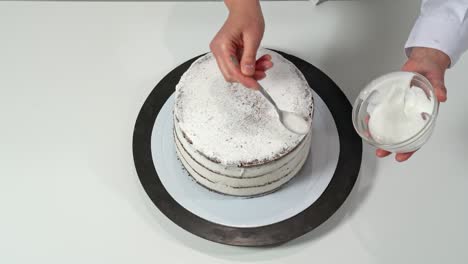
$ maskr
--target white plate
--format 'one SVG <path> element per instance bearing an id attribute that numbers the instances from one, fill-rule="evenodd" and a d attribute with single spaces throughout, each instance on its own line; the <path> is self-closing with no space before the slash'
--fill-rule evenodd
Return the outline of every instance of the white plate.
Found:
<path id="1" fill-rule="evenodd" d="M 174 94 L 168 99 L 158 114 L 152 133 L 151 143 L 152 157 L 159 178 L 169 194 L 183 207 L 198 216 L 206 220 L 223 225 L 235 227 L 257 227 L 276 223 L 289 218 L 301 212 L 315 202 L 327 187 L 332 178 L 338 161 L 339 151 L 339 142 L 338 133 L 332 115 L 321 98 L 313 91 L 315 110 L 312 128 L 312 141 L 310 154 L 303 168 L 291 181 L 278 191 L 268 195 L 255 198 L 241 198 L 222 195 L 209 191 L 195 182 L 184 169 L 177 157 L 172 133 L 173 125 L 172 113 L 174 102 Z"/>

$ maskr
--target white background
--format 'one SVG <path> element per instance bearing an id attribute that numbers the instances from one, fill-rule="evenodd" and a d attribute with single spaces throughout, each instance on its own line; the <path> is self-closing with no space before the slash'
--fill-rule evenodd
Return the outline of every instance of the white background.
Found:
<path id="1" fill-rule="evenodd" d="M 208 43 L 224 20 L 226 13 L 223 3 L 0 2 L 0 263 L 164 263 L 310 263 L 468 263 L 468 257 L 468 160 L 467 79 L 468 61 L 466 56 L 447 74 L 448 102 L 442 106 L 436 130 L 430 142 L 407 163 L 398 165 L 390 158 L 378 161 L 373 155 L 373 149 L 366 146 L 361 175 L 348 200 L 331 219 L 309 234 L 278 248 L 258 249 L 229 247 L 202 240 L 174 225 L 155 208 L 141 187 L 134 168 L 131 149 L 133 126 L 140 107 L 157 82 L 178 64 L 208 50 Z M 337 82 L 351 101 L 367 82 L 381 74 L 398 69 L 405 59 L 402 48 L 419 8 L 419 1 L 334 1 L 315 7 L 313 2 L 263 2 L 267 28 L 263 46 L 284 50 L 303 58 L 316 65 Z"/>

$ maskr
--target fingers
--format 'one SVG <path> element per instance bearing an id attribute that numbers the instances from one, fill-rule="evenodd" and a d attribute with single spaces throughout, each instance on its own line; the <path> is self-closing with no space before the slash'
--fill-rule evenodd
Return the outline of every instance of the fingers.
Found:
<path id="1" fill-rule="evenodd" d="M 376 156 L 380 158 L 386 157 L 387 156 L 391 154 L 392 153 L 382 149 L 377 149 L 376 152 Z"/>
<path id="2" fill-rule="evenodd" d="M 407 160 L 416 152 L 411 152 L 407 153 L 400 153 L 396 154 L 395 158 L 398 162 L 402 162 Z"/>
<path id="3" fill-rule="evenodd" d="M 395 156 L 396 161 L 401 162 L 403 162 L 409 159 L 415 152 L 414 150 L 413 152 L 403 153 L 397 153 Z M 391 153 L 391 152 L 381 149 L 377 149 L 376 152 L 376 156 L 380 158 L 386 157 L 390 155 Z"/>
<path id="4" fill-rule="evenodd" d="M 212 52 L 216 60 L 222 74 L 227 82 L 238 82 L 242 84 L 248 88 L 255 89 L 259 86 L 257 81 L 252 77 L 245 76 L 241 73 L 239 63 L 237 58 L 235 54 L 237 50 L 229 41 L 224 41 L 216 40 L 211 43 L 210 46 Z"/>
<path id="5" fill-rule="evenodd" d="M 243 75 L 240 71 L 239 65 L 236 58 L 232 55 L 227 55 L 225 54 L 220 56 L 215 54 L 215 58 L 222 73 L 224 77 L 227 82 L 238 82 L 248 88 L 254 89 L 258 89 L 259 85 L 256 79 L 252 77 L 248 77 Z M 258 77 L 262 77 L 259 74 Z"/>
<path id="6" fill-rule="evenodd" d="M 210 47 L 220 69 L 226 81 L 231 82 L 238 82 L 247 87 L 255 90 L 259 88 L 258 80 L 264 79 L 266 75 L 265 71 L 273 67 L 273 63 L 271 61 L 271 56 L 267 54 L 261 57 L 255 62 L 256 50 L 250 51 L 246 46 L 242 51 L 229 43 L 224 42 L 220 43 L 219 41 L 211 43 Z M 241 56 L 241 60 L 244 59 L 244 67 L 241 66 L 238 57 Z M 244 73 L 243 70 L 247 71 L 248 75 Z M 251 59 L 253 55 L 253 62 Z M 251 63 L 253 66 L 249 67 Z"/>
<path id="7" fill-rule="evenodd" d="M 435 94 L 439 102 L 445 102 L 447 99 L 447 90 L 444 84 L 444 82 L 439 80 L 440 81 L 431 81 L 432 86 L 433 85 L 435 92 Z"/>
<path id="8" fill-rule="evenodd" d="M 241 67 L 241 73 L 247 76 L 252 76 L 255 74 L 256 68 L 256 54 L 259 47 L 260 41 L 261 38 L 259 38 L 253 34 L 245 34 L 243 37 L 243 51 L 240 63 Z"/>
<path id="9" fill-rule="evenodd" d="M 257 60 L 255 68 L 255 72 L 253 76 L 255 80 L 261 80 L 265 78 L 266 76 L 266 71 L 273 67 L 273 63 L 271 61 L 271 56 L 269 55 L 265 55 L 263 56 Z"/>
<path id="10" fill-rule="evenodd" d="M 237 57 L 233 54 L 227 55 L 225 53 L 224 61 L 227 66 L 228 76 L 235 81 L 237 81 L 243 85 L 248 88 L 254 89 L 254 90 L 259 88 L 259 85 L 256 79 L 252 76 L 245 76 L 241 71 Z M 254 70 L 254 74 L 251 75 L 255 75 L 255 68 Z"/>
<path id="11" fill-rule="evenodd" d="M 265 78 L 266 77 L 266 73 L 263 71 L 256 71 L 253 77 L 254 79 L 258 81 L 259 80 L 261 80 Z"/>
<path id="12" fill-rule="evenodd" d="M 266 71 L 271 68 L 273 67 L 273 62 L 270 61 L 272 60 L 264 59 L 258 59 L 256 65 L 255 70 L 258 71 Z"/>
<path id="13" fill-rule="evenodd" d="M 270 56 L 272 55 L 266 54 L 262 56 L 258 59 L 256 63 L 257 63 L 257 64 L 262 62 L 265 61 L 271 61 L 272 57 Z"/>

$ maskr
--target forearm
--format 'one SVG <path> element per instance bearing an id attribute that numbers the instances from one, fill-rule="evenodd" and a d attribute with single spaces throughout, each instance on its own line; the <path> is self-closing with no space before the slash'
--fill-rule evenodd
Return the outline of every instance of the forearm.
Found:
<path id="1" fill-rule="evenodd" d="M 255 12 L 261 9 L 259 0 L 224 0 L 225 4 L 229 10 L 230 12 L 238 10 L 246 10 L 255 11 Z"/>

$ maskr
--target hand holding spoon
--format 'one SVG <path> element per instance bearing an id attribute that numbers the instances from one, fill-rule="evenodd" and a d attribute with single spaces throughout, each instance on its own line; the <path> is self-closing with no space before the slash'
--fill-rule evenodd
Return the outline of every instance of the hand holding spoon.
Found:
<path id="1" fill-rule="evenodd" d="M 276 103 L 264 88 L 258 83 L 258 89 L 263 96 L 271 103 L 278 114 L 281 123 L 290 131 L 297 134 L 307 134 L 310 129 L 311 121 L 309 117 L 304 117 L 298 114 L 286 111 L 280 110 Z M 239 66 L 239 62 L 235 56 L 231 56 L 231 60 L 237 68 Z"/>

